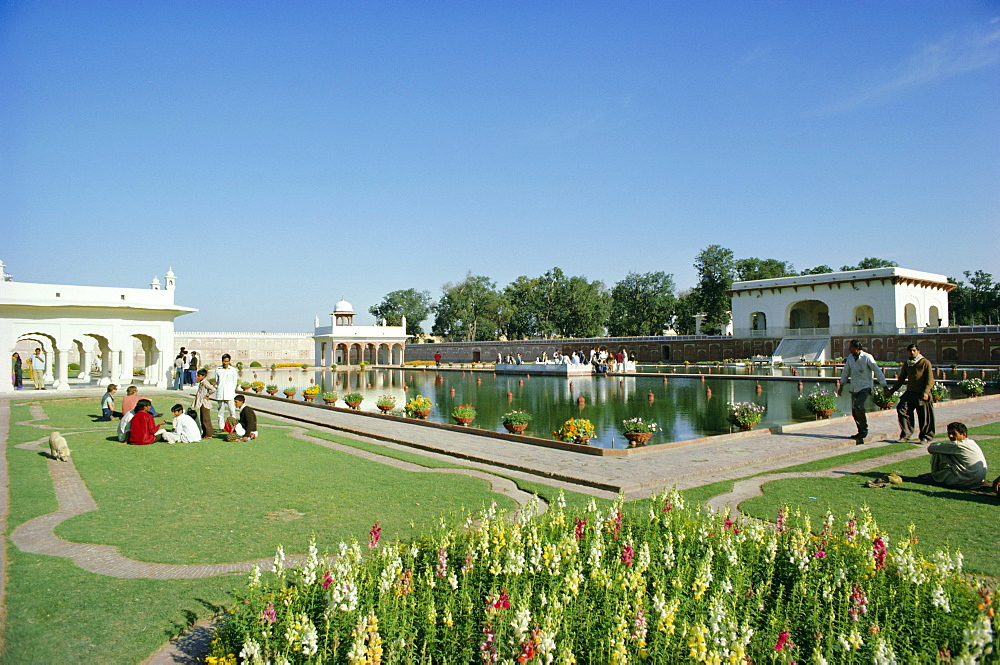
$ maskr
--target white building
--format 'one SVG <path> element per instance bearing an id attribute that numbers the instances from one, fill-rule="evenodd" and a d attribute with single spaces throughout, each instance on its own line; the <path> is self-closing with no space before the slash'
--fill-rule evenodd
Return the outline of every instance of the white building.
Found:
<path id="1" fill-rule="evenodd" d="M 405 343 L 407 338 L 404 318 L 401 326 L 387 326 L 384 321 L 374 326 L 355 326 L 353 322 L 354 312 L 350 303 L 343 299 L 335 305 L 330 326 L 320 326 L 318 316 L 314 322 L 315 365 L 319 366 L 344 365 L 356 365 L 363 361 L 370 364 L 393 365 L 400 365 L 404 363 Z"/>
<path id="2" fill-rule="evenodd" d="M 955 288 L 945 276 L 894 267 L 739 282 L 734 283 L 731 290 L 734 337 L 794 338 L 828 342 L 831 336 L 897 335 L 915 333 L 948 324 L 948 292 Z M 800 355 L 819 360 L 819 351 L 811 357 L 804 350 Z M 796 348 L 805 349 L 809 345 L 797 344 Z"/>
<path id="3" fill-rule="evenodd" d="M 169 269 L 163 287 L 155 276 L 148 289 L 19 283 L 4 273 L 0 286 L 0 343 L 9 359 L 20 342 L 40 347 L 46 355 L 46 383 L 59 390 L 68 390 L 71 383 L 91 383 L 90 368 L 96 364 L 100 368 L 99 386 L 114 383 L 131 384 L 133 380 L 133 347 L 137 339 L 143 351 L 141 368 L 145 370 L 143 382 L 150 386 L 167 387 L 172 366 L 174 346 L 174 318 L 198 310 L 174 305 L 175 274 Z M 5 372 L 0 380 L 0 392 L 13 392 L 11 374 Z M 71 350 L 80 361 L 80 370 L 71 376 L 68 369 Z M 5 265 L 0 261 L 0 274 Z"/>

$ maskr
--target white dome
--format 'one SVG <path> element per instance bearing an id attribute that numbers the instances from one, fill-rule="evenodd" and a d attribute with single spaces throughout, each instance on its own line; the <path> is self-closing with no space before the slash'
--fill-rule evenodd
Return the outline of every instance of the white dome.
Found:
<path id="1" fill-rule="evenodd" d="M 351 304 L 343 299 L 336 303 L 335 307 L 334 314 L 353 314 L 353 309 Z"/>

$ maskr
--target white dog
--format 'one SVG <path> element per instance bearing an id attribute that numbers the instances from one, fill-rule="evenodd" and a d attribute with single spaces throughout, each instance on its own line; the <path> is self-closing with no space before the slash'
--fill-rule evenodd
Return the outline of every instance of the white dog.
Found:
<path id="1" fill-rule="evenodd" d="M 64 437 L 59 432 L 54 432 L 50 434 L 49 441 L 51 456 L 53 458 L 65 462 L 69 461 L 70 450 Z"/>

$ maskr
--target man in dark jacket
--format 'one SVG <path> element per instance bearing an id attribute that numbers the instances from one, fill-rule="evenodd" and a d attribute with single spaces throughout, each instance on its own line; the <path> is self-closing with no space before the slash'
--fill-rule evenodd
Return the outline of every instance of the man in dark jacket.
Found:
<path id="1" fill-rule="evenodd" d="M 232 431 L 227 434 L 226 441 L 247 441 L 257 438 L 257 422 L 256 415 L 252 408 L 245 404 L 245 397 L 242 395 L 236 395 L 234 399 L 238 413 L 238 420 L 235 418 L 230 418 L 226 420 L 234 426 Z"/>
<path id="2" fill-rule="evenodd" d="M 907 347 L 910 358 L 904 362 L 895 383 L 891 388 L 891 392 L 896 392 L 906 381 L 906 389 L 897 406 L 898 420 L 901 432 L 899 442 L 910 441 L 914 433 L 914 411 L 919 421 L 919 444 L 930 443 L 933 439 L 935 431 L 935 423 L 932 403 L 931 390 L 934 384 L 932 363 L 922 356 L 916 344 L 911 344 Z"/>

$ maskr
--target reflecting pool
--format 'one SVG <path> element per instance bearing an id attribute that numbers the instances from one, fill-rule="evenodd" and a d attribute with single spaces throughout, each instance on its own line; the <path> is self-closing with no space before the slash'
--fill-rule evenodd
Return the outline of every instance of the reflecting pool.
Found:
<path id="1" fill-rule="evenodd" d="M 835 391 L 834 382 L 819 382 L 804 376 L 802 393 L 796 381 L 761 381 L 762 393 L 756 394 L 756 381 L 707 377 L 704 382 L 697 378 L 662 376 L 603 376 L 566 378 L 504 375 L 494 376 L 491 372 L 384 369 L 365 371 L 315 371 L 258 369 L 243 371 L 244 381 L 255 371 L 261 381 L 303 389 L 313 382 L 341 396 L 352 391 L 363 393 L 362 411 L 378 412 L 374 402 L 379 395 L 394 395 L 399 416 L 407 400 L 420 394 L 433 400 L 433 409 L 428 421 L 452 424 L 451 409 L 458 404 L 473 404 L 479 413 L 472 426 L 503 432 L 502 415 L 512 409 L 528 410 L 535 418 L 525 434 L 547 439 L 567 418 L 580 417 L 590 420 L 597 430 L 591 445 L 607 448 L 626 448 L 627 442 L 618 430 L 622 420 L 637 417 L 658 423 L 660 430 L 651 438 L 650 445 L 728 433 L 727 402 L 755 402 L 767 407 L 760 428 L 813 420 L 813 416 L 798 399 L 800 395 L 816 388 Z M 838 401 L 838 409 L 844 414 L 850 413 L 850 399 L 847 391 Z"/>

